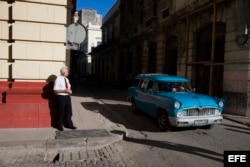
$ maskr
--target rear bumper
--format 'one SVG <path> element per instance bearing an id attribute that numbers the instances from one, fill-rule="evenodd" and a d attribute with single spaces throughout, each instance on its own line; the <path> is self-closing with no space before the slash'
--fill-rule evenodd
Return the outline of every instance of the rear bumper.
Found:
<path id="1" fill-rule="evenodd" d="M 218 124 L 222 122 L 223 118 L 222 116 L 212 116 L 208 117 L 182 117 L 178 118 L 174 117 L 169 117 L 170 124 L 173 126 L 180 127 L 185 127 L 196 126 L 196 127 L 209 125 Z"/>

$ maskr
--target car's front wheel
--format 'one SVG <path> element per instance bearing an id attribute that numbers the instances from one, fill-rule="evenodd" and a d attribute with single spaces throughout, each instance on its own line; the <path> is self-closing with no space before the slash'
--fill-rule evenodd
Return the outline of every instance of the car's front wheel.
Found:
<path id="1" fill-rule="evenodd" d="M 158 123 L 161 130 L 162 131 L 171 131 L 173 128 L 169 122 L 168 115 L 166 112 L 167 111 L 161 110 L 160 110 L 158 114 Z"/>

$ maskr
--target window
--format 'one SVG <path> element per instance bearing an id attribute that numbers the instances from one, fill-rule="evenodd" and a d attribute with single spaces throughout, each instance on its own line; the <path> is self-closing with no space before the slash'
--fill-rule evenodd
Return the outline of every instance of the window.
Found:
<path id="1" fill-rule="evenodd" d="M 159 82 L 159 91 L 170 92 L 172 91 L 173 85 L 171 82 Z"/>
<path id="2" fill-rule="evenodd" d="M 154 0 L 153 5 L 153 16 L 157 16 L 157 10 L 158 12 L 157 7 L 157 2 L 158 1 Z"/>
<path id="3" fill-rule="evenodd" d="M 158 82 L 154 82 L 153 88 L 152 89 L 154 92 L 158 92 L 159 90 L 159 86 Z"/>
<path id="4" fill-rule="evenodd" d="M 101 41 L 97 41 L 97 46 L 101 45 L 102 42 Z"/>
<path id="5" fill-rule="evenodd" d="M 142 89 L 146 89 L 147 88 L 148 80 L 142 80 L 140 83 L 139 87 Z"/>
<path id="6" fill-rule="evenodd" d="M 162 18 L 164 18 L 168 17 L 170 12 L 169 13 L 169 9 L 170 8 L 166 9 L 162 12 Z"/>
<path id="7" fill-rule="evenodd" d="M 137 86 L 136 87 L 139 85 L 140 81 L 139 79 L 135 79 L 133 82 L 133 86 Z"/>
<path id="8" fill-rule="evenodd" d="M 159 82 L 158 89 L 158 91 L 167 92 L 181 92 L 188 91 L 188 92 L 192 91 L 192 88 L 189 82 Z M 154 88 L 156 89 L 155 86 Z"/>
<path id="9" fill-rule="evenodd" d="M 150 90 L 151 89 L 152 91 L 154 81 L 153 83 L 153 81 L 149 81 L 148 84 L 148 85 L 147 89 Z"/>

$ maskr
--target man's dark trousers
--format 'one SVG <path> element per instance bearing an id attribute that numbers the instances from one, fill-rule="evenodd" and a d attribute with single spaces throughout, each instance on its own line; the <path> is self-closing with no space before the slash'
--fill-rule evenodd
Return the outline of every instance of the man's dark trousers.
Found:
<path id="1" fill-rule="evenodd" d="M 57 122 L 57 127 L 62 127 L 63 123 L 64 114 L 65 114 L 67 122 L 67 127 L 73 127 L 73 123 L 71 119 L 72 115 L 72 114 L 71 97 L 68 95 L 62 96 L 64 95 L 57 95 L 57 119 L 58 117 Z"/>

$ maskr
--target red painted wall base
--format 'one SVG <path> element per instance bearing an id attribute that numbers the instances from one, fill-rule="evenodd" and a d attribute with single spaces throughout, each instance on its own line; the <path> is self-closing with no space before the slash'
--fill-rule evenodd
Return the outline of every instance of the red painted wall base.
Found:
<path id="1" fill-rule="evenodd" d="M 0 95 L 2 96 L 0 104 L 0 128 L 32 128 L 49 127 L 53 126 L 55 117 L 55 95 L 53 92 L 53 83 L 49 83 L 43 82 L 45 83 L 27 82 L 0 82 Z"/>

